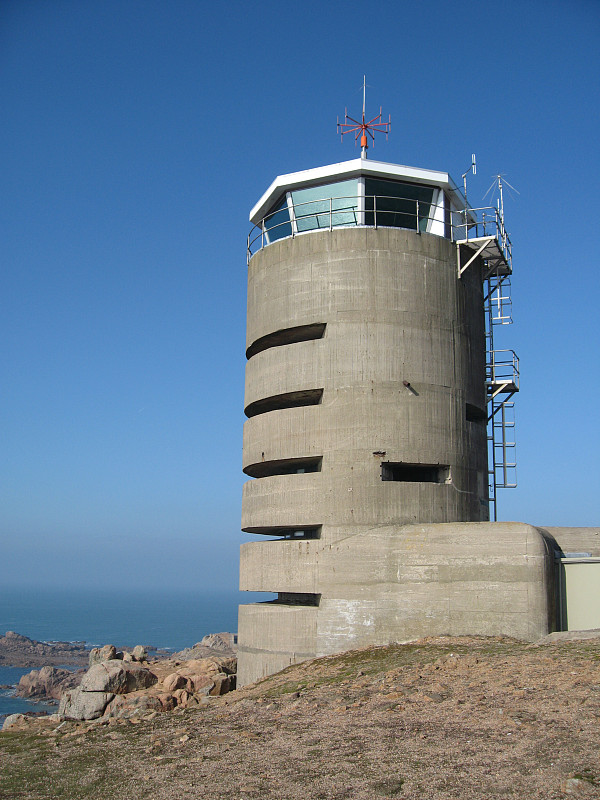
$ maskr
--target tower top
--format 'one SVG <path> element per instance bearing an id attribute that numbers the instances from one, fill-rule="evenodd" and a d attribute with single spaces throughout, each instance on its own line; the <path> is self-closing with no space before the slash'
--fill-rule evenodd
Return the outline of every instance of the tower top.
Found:
<path id="1" fill-rule="evenodd" d="M 343 136 L 347 133 L 355 133 L 355 142 L 357 142 L 360 135 L 361 155 L 362 158 L 367 158 L 368 140 L 369 135 L 374 143 L 376 132 L 384 132 L 387 139 L 391 124 L 391 118 L 388 114 L 388 122 L 382 120 L 382 111 L 381 106 L 379 114 L 370 120 L 366 121 L 366 76 L 363 76 L 363 96 L 362 117 L 361 121 L 355 119 L 349 116 L 345 108 L 345 119 L 343 123 L 337 122 L 337 130 L 343 141 Z"/>

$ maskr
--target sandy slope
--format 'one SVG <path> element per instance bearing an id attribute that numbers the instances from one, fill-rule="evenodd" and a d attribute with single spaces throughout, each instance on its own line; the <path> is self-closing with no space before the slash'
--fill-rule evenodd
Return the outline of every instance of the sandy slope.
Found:
<path id="1" fill-rule="evenodd" d="M 562 641 L 532 647 L 506 639 L 431 639 L 412 645 L 370 648 L 295 666 L 257 685 L 211 700 L 206 707 L 100 726 L 87 723 L 31 724 L 25 730 L 0 735 L 0 798 L 75 798 L 106 796 L 119 800 L 143 793 L 158 800 L 192 798 L 207 800 L 335 800 L 485 798 L 600 798 L 600 640 Z"/>

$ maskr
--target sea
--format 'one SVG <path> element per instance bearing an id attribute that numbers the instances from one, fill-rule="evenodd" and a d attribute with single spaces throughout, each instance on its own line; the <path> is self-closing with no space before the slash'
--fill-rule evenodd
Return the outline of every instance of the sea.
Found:
<path id="1" fill-rule="evenodd" d="M 175 651 L 190 647 L 209 633 L 236 632 L 238 605 L 272 599 L 273 595 L 231 591 L 158 590 L 150 588 L 141 590 L 107 589 L 41 588 L 24 587 L 20 588 L 0 588 L 0 636 L 11 630 L 35 640 L 47 642 L 57 641 L 84 642 L 90 647 L 112 644 L 118 647 L 133 647 L 138 644 Z M 13 688 L 30 668 L 0 667 L 0 685 L 9 685 L 10 689 L 0 689 L 0 727 L 6 715 L 31 711 L 54 712 L 57 707 L 15 697 Z"/>

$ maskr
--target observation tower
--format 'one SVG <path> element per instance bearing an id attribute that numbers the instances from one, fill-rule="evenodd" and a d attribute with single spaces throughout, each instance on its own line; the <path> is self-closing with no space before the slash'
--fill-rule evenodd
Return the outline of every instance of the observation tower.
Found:
<path id="1" fill-rule="evenodd" d="M 241 546 L 241 589 L 278 593 L 276 601 L 239 607 L 239 676 L 240 686 L 305 658 L 358 646 L 452 632 L 484 632 L 488 622 L 474 623 L 467 608 L 449 620 L 447 597 L 452 547 L 458 553 L 489 539 L 490 502 L 495 511 L 496 487 L 510 484 L 507 402 L 518 389 L 518 364 L 514 355 L 493 352 L 493 323 L 506 321 L 512 263 L 510 243 L 499 208 L 471 209 L 460 191 L 447 173 L 367 159 L 368 142 L 390 126 L 380 116 L 366 121 L 363 98 L 362 121 L 346 117 L 339 130 L 360 137 L 361 157 L 277 177 L 249 214 L 253 226 L 248 239 L 248 293 L 243 470 L 249 478 L 243 489 L 242 530 L 270 538 Z M 438 564 L 446 563 L 446 579 L 441 580 Z"/>

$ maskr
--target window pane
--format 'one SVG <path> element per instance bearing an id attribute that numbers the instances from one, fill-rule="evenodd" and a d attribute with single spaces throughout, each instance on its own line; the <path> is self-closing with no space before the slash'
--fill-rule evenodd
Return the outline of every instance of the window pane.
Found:
<path id="1" fill-rule="evenodd" d="M 358 179 L 330 184 L 293 191 L 292 196 L 298 231 L 304 231 L 322 228 L 329 228 L 331 215 L 331 226 L 358 225 Z"/>
<path id="2" fill-rule="evenodd" d="M 265 219 L 265 228 L 267 232 L 267 242 L 271 243 L 279 239 L 292 235 L 292 230 L 286 197 L 285 195 Z"/>
<path id="3" fill-rule="evenodd" d="M 429 187 L 386 180 L 367 179 L 365 181 L 365 225 L 372 225 L 405 228 L 417 230 L 417 200 L 418 202 L 418 229 L 422 232 L 426 232 L 428 219 L 433 197 L 433 187 Z"/>

